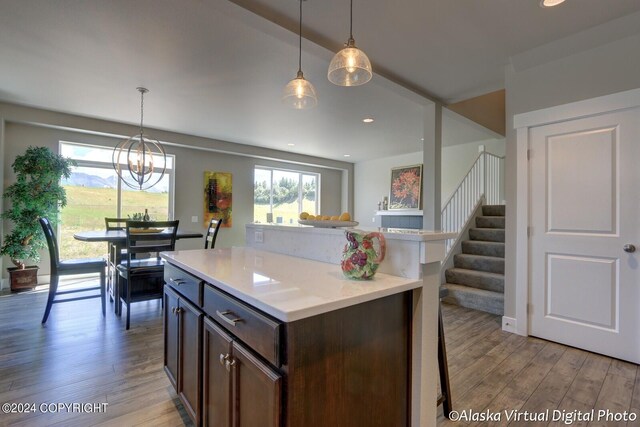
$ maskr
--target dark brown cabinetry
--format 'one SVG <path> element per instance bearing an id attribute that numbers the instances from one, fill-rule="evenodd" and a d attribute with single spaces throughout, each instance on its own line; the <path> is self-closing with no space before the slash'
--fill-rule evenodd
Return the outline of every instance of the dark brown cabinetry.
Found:
<path id="1" fill-rule="evenodd" d="M 197 278 L 173 266 L 165 271 L 165 369 L 196 425 L 223 427 L 297 427 L 409 426 L 410 370 L 411 292 L 405 292 L 291 322 L 282 322 L 210 284 L 199 282 Z"/>
<path id="2" fill-rule="evenodd" d="M 203 425 L 214 427 L 249 427 L 253 426 L 276 427 L 281 425 L 281 375 L 259 359 L 210 319 L 205 319 L 204 340 Z"/>
<path id="3" fill-rule="evenodd" d="M 203 312 L 195 307 L 169 287 L 164 288 L 164 314 L 165 346 L 164 357 L 165 370 L 185 406 L 187 412 L 196 425 L 200 425 L 201 406 L 202 358 L 201 360 L 202 344 Z"/>

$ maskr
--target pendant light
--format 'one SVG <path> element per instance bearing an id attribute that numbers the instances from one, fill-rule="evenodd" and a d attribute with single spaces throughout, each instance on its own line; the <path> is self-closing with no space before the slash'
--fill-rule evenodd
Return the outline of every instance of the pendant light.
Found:
<path id="1" fill-rule="evenodd" d="M 299 68 L 296 77 L 287 84 L 284 89 L 282 98 L 283 102 L 296 109 L 303 109 L 312 108 L 317 105 L 317 95 L 314 87 L 309 81 L 305 79 L 301 67 L 301 51 L 302 29 L 302 0 L 299 0 L 300 5 L 299 18 Z"/>
<path id="2" fill-rule="evenodd" d="M 355 46 L 355 42 L 352 31 L 353 21 L 353 0 L 350 0 L 350 36 L 344 48 L 335 55 L 330 63 L 328 71 L 328 77 L 329 81 L 339 86 L 358 86 L 367 83 L 372 77 L 372 69 L 370 61 L 366 54 Z"/>
<path id="3" fill-rule="evenodd" d="M 118 144 L 115 148 L 112 155 L 112 163 L 114 169 L 122 181 L 128 186 L 134 189 L 141 190 L 149 189 L 158 183 L 164 175 L 166 170 L 166 154 L 162 146 L 158 140 L 152 139 L 144 134 L 143 123 L 143 106 L 144 94 L 148 92 L 148 89 L 141 87 L 136 88 L 140 93 L 141 98 L 140 107 L 140 129 L 139 134 L 130 137 Z"/>

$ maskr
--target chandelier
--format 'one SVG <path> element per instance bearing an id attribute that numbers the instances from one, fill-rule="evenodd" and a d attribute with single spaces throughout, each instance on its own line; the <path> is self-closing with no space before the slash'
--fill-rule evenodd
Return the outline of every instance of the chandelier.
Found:
<path id="1" fill-rule="evenodd" d="M 112 156 L 112 161 L 113 167 L 121 180 L 128 186 L 134 189 L 141 190 L 145 190 L 150 188 L 157 184 L 163 177 L 165 173 L 167 164 L 165 151 L 159 141 L 151 138 L 144 134 L 143 121 L 143 110 L 144 94 L 148 92 L 148 89 L 141 87 L 136 88 L 140 93 L 141 100 L 140 105 L 140 127 L 139 134 L 132 136 L 121 142 L 115 147 Z"/>

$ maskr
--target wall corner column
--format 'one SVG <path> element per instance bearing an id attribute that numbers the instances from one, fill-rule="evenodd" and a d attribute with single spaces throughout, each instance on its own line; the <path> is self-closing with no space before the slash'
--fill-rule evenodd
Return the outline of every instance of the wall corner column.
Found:
<path id="1" fill-rule="evenodd" d="M 441 170 L 442 128 L 442 104 L 433 104 L 424 106 L 424 130 L 423 153 L 423 188 L 422 195 L 423 217 L 423 229 L 439 231 L 441 228 Z"/>

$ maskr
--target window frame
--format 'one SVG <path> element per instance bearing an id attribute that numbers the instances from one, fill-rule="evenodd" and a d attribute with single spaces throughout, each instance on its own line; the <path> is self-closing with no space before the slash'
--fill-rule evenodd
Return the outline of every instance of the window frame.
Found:
<path id="1" fill-rule="evenodd" d="M 321 203 L 320 197 L 321 179 L 321 174 L 322 173 L 276 167 L 258 165 L 256 164 L 253 168 L 253 183 L 255 188 L 256 178 L 256 170 L 258 169 L 266 171 L 269 171 L 270 177 L 269 212 L 273 214 L 273 187 L 274 189 L 273 177 L 274 171 L 293 173 L 298 173 L 298 215 L 303 211 L 303 175 L 312 176 L 316 178 L 316 188 L 315 211 L 317 215 L 320 211 Z M 254 192 L 254 201 L 253 205 L 255 208 L 255 189 Z M 253 220 L 255 221 L 255 210 L 254 208 Z"/>
<path id="2" fill-rule="evenodd" d="M 165 174 L 168 178 L 169 182 L 168 197 L 168 220 L 173 220 L 175 213 L 175 177 L 176 155 L 166 153 L 167 158 L 172 158 L 170 163 L 174 167 L 167 167 Z M 78 159 L 69 157 L 77 163 L 77 167 L 86 167 L 113 170 L 113 164 L 111 160 L 104 162 L 92 160 Z M 116 214 L 118 218 L 122 218 L 122 190 L 123 192 L 122 180 L 118 177 L 116 187 Z M 63 145 L 69 145 L 108 150 L 110 147 L 100 145 L 59 140 L 59 151 L 61 154 Z M 57 230 L 59 235 L 61 230 Z"/>

